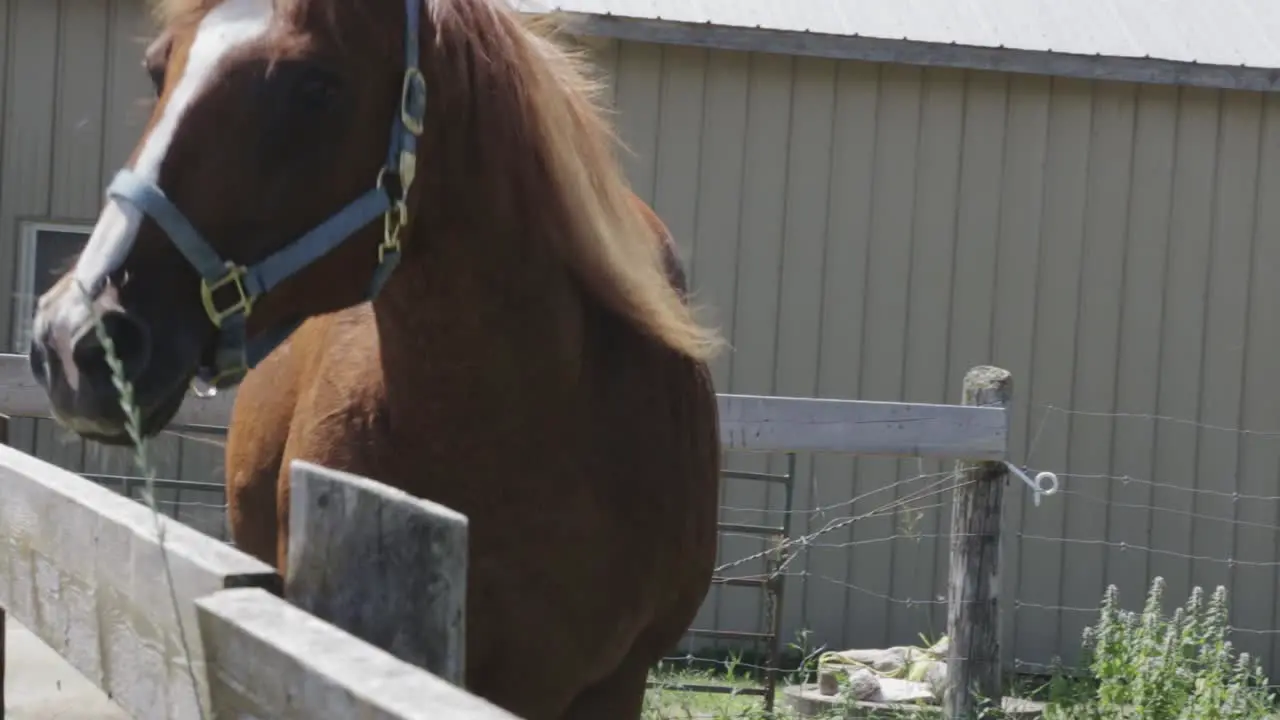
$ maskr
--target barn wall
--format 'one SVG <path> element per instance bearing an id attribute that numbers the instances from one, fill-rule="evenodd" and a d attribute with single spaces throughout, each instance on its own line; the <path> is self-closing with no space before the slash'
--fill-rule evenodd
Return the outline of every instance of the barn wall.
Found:
<path id="1" fill-rule="evenodd" d="M 610 75 L 633 180 L 681 242 L 696 293 L 737 348 L 715 365 L 721 392 L 957 403 L 966 368 L 989 362 L 1013 371 L 1016 397 L 1012 438 L 1016 462 L 1064 473 L 1065 493 L 1034 507 L 1019 481 L 1008 486 L 1004 644 L 1010 659 L 1040 665 L 1059 653 L 1072 660 L 1089 614 L 1055 607 L 1095 608 L 1107 583 L 1116 583 L 1127 606 L 1138 607 L 1153 576 L 1166 578 L 1172 603 L 1186 599 L 1191 584 L 1224 585 L 1232 592 L 1235 626 L 1276 629 L 1278 501 L 1247 497 L 1278 495 L 1277 437 L 1219 428 L 1280 428 L 1280 397 L 1271 386 L 1280 334 L 1270 317 L 1280 303 L 1280 207 L 1280 100 L 1260 94 L 859 63 L 611 42 L 595 44 L 599 60 Z M 805 626 L 817 641 L 841 647 L 911 643 L 944 632 L 947 512 L 944 497 L 919 500 L 896 514 L 868 518 L 817 538 L 789 569 L 786 639 Z M 811 531 L 925 488 L 930 481 L 896 482 L 947 468 L 917 460 L 800 458 L 795 522 Z M 760 604 L 751 591 L 722 589 L 708 601 L 698 624 L 757 628 Z M 746 483 L 728 483 L 726 507 L 777 507 L 781 497 Z M 1276 663 L 1278 635 L 1238 634 L 1237 644 Z M 744 538 L 728 538 L 721 559 L 730 562 L 761 547 Z M 853 505 L 813 511 L 881 490 Z M 1195 421 L 1159 423 L 1151 414 Z M 1102 414 L 1068 415 L 1045 406 Z"/>
<path id="2" fill-rule="evenodd" d="M 1278 303 L 1280 209 L 1270 199 L 1280 188 L 1280 125 L 1275 99 L 1260 94 L 1083 81 L 604 42 L 595 44 L 631 155 L 626 164 L 639 192 L 653 203 L 681 242 L 698 300 L 736 348 L 715 364 L 721 391 L 955 403 L 965 369 L 987 361 L 1010 369 L 1015 376 L 1014 459 L 1065 474 L 1066 493 L 1034 508 L 1019 482 L 1008 487 L 1005 645 L 1012 659 L 1034 664 L 1072 653 L 1088 615 L 1036 606 L 1092 608 L 1109 582 L 1134 606 L 1155 574 L 1167 578 L 1173 599 L 1185 598 L 1190 584 L 1226 584 L 1233 594 L 1236 626 L 1275 629 L 1280 502 L 1252 497 L 1280 495 L 1276 437 L 1151 420 L 1157 414 L 1227 428 L 1280 428 L 1280 402 L 1269 381 L 1280 333 L 1267 315 Z M 92 223 L 106 179 L 127 155 L 146 115 L 149 85 L 137 62 L 150 30 L 143 0 L 0 0 L 0 339 L 11 337 L 19 222 L 27 218 Z M 788 569 L 785 639 L 809 627 L 812 642 L 841 647 L 913 642 L 945 629 L 946 495 L 923 497 L 898 512 L 869 517 L 817 537 Z M 928 488 L 946 468 L 913 460 L 800 457 L 793 521 L 798 532 L 811 532 Z M 66 467 L 92 473 L 133 473 L 128 454 L 81 445 L 47 423 L 24 423 L 17 433 L 25 448 Z M 160 476 L 219 481 L 221 452 L 195 441 L 169 437 L 152 450 Z M 750 589 L 713 592 L 697 624 L 758 630 L 761 603 Z M 728 480 L 725 519 L 776 522 L 753 509 L 781 506 L 781 491 Z M 187 495 L 184 517 L 212 533 L 222 530 L 218 511 Z M 1237 644 L 1272 660 L 1280 656 L 1280 634 L 1239 635 Z M 721 549 L 725 563 L 759 550 L 756 542 L 730 536 Z M 733 457 L 734 468 L 781 470 L 782 458 Z M 1102 414 L 1068 416 L 1045 406 Z M 750 563 L 730 569 L 736 575 L 759 571 Z M 1236 559 L 1235 565 L 1188 557 Z"/>
<path id="3" fill-rule="evenodd" d="M 98 213 L 105 184 L 130 154 L 150 111 L 151 86 L 140 64 L 142 51 L 154 34 L 145 0 L 0 0 L 0 187 L 0 345 L 8 352 L 15 316 L 24 305 L 13 301 L 18 282 L 20 222 L 32 220 L 91 226 Z M 138 474 L 131 452 L 84 444 L 49 421 L 18 421 L 11 430 L 18 447 L 73 470 L 110 476 Z M 221 451 L 194 440 L 165 437 L 152 444 L 149 456 L 159 477 L 221 482 Z M 219 500 L 208 492 L 157 492 L 163 507 L 208 533 L 224 534 Z"/>

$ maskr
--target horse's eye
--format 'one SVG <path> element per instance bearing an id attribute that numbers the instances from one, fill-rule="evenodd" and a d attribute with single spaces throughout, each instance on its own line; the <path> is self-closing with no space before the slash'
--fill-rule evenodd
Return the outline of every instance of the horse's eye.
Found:
<path id="1" fill-rule="evenodd" d="M 152 84 L 154 92 L 157 98 L 162 94 L 165 82 L 166 74 L 165 66 L 153 66 L 149 65 L 145 67 Z"/>
<path id="2" fill-rule="evenodd" d="M 341 89 L 339 78 L 330 72 L 317 68 L 308 68 L 298 75 L 291 92 L 291 100 L 297 110 L 311 113 L 329 110 L 336 105 Z"/>

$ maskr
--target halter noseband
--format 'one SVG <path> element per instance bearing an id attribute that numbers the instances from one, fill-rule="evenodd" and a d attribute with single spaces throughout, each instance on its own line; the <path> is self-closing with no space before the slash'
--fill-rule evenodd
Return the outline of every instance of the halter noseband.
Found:
<path id="1" fill-rule="evenodd" d="M 378 264 L 365 297 L 370 300 L 378 294 L 400 260 L 401 236 L 408 219 L 406 199 L 415 176 L 418 138 L 423 133 L 427 88 L 419 63 L 420 0 L 406 0 L 405 70 L 398 111 L 392 123 L 389 151 L 374 187 L 299 238 L 254 265 L 247 267 L 222 258 L 156 184 L 126 168 L 119 171 L 105 192 L 109 198 L 129 203 L 152 218 L 201 276 L 201 296 L 206 314 L 217 330 L 217 343 L 212 365 L 201 365 L 196 376 L 215 389 L 236 385 L 244 375 L 295 331 L 303 319 L 267 329 L 253 339 L 247 338 L 247 320 L 257 300 L 274 287 L 330 252 L 381 214 L 384 218 L 384 239 L 378 250 Z M 389 187 L 387 181 L 393 175 L 396 187 Z"/>

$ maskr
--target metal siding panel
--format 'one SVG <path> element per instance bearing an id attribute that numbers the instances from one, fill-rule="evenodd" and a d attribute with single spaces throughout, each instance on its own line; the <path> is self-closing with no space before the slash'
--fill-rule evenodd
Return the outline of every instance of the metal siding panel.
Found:
<path id="1" fill-rule="evenodd" d="M 717 51 L 710 53 L 706 81 L 698 182 L 698 207 L 692 264 L 697 272 L 695 300 L 703 320 L 721 329 L 731 342 L 735 307 L 733 300 L 737 291 L 737 269 L 744 161 L 743 151 L 746 141 L 746 111 L 748 92 L 748 54 Z M 720 353 L 711 366 L 717 388 L 728 387 L 734 351 Z"/>
<path id="2" fill-rule="evenodd" d="M 99 209 L 97 196 L 103 102 L 102 62 L 107 40 L 106 4 L 93 0 L 61 0 L 57 47 L 56 91 L 52 148 L 50 215 L 59 220 L 91 224 Z M 85 471 L 86 445 L 72 432 L 51 421 L 41 421 L 37 423 L 36 438 L 37 455 L 48 462 L 73 471 Z M 94 443 L 91 454 L 103 449 Z"/>
<path id="3" fill-rule="evenodd" d="M 659 211 L 696 228 L 694 293 L 732 330 L 733 356 L 717 363 L 721 389 L 806 395 L 955 402 L 964 370 L 983 361 L 1008 367 L 1017 377 L 1012 443 L 1032 468 L 1063 471 L 1066 492 L 1033 509 L 1021 483 L 1010 484 L 1007 494 L 1003 644 L 1024 670 L 1040 669 L 1056 655 L 1075 660 L 1081 631 L 1094 608 L 1106 582 L 1118 582 L 1127 607 L 1140 605 L 1151 576 L 1182 571 L 1170 597 L 1185 598 L 1190 561 L 1134 548 L 1276 561 L 1275 506 L 1199 500 L 1198 512 L 1241 519 L 1232 537 L 1202 532 L 1215 520 L 1190 518 L 1188 494 L 1111 480 L 1122 475 L 1214 489 L 1272 496 L 1278 462 L 1274 440 L 1145 419 L 1157 413 L 1196 420 L 1204 392 L 1204 422 L 1258 428 L 1280 425 L 1280 405 L 1266 399 L 1264 370 L 1277 342 L 1245 316 L 1271 304 L 1267 282 L 1241 283 L 1248 267 L 1259 273 L 1278 261 L 1250 243 L 1275 220 L 1264 215 L 1252 229 L 1254 175 L 1273 184 L 1272 137 L 1257 151 L 1260 97 L 1230 99 L 1219 153 L 1214 93 L 1182 98 L 1169 88 L 980 73 L 925 72 L 853 62 L 798 61 L 792 78 L 788 59 L 711 52 L 701 85 L 696 61 L 666 66 L 657 146 Z M 789 585 L 784 640 L 800 629 L 832 648 L 915 642 L 917 632 L 940 634 L 945 616 L 918 607 L 945 594 L 946 504 L 915 530 L 940 536 L 930 550 L 915 550 L 898 523 L 862 520 L 817 538 L 801 560 L 804 580 Z M 811 532 L 882 505 L 920 466 L 915 460 L 872 462 L 820 455 L 802 467 L 797 506 Z M 1234 570 L 1237 625 L 1270 629 L 1276 567 Z M 760 602 L 755 592 L 715 590 L 699 615 L 698 626 L 759 629 Z M 766 505 L 764 490 L 729 481 L 723 504 L 748 510 Z M 751 552 L 740 539 L 726 540 L 722 562 Z M 1254 652 L 1271 648 L 1273 635 L 1240 638 Z M 680 198 L 685 175 L 697 172 L 696 199 Z M 1045 411 L 1045 404 L 1096 415 Z M 1227 436 L 1216 449 L 1207 438 L 1214 432 Z M 850 503 L 860 493 L 878 489 L 881 494 Z M 1198 355 L 1206 347 L 1204 383 Z"/>
<path id="4" fill-rule="evenodd" d="M 154 104 L 154 93 L 149 79 L 141 66 L 142 57 L 148 42 L 157 33 L 145 0 L 109 0 L 111 32 L 107 58 L 108 88 L 104 126 L 104 149 L 101 170 L 103 187 L 132 154 L 147 123 Z"/>
<path id="5" fill-rule="evenodd" d="M 788 161 L 786 170 L 784 243 L 781 264 L 780 292 L 776 345 L 775 392 L 784 396 L 813 397 L 817 389 L 820 340 L 822 334 L 823 268 L 828 238 L 829 193 L 831 186 L 837 64 L 830 61 L 802 58 L 796 60 Z M 787 578 L 783 606 L 783 641 L 790 641 L 804 626 L 806 595 L 811 589 L 807 574 L 808 549 L 798 549 L 800 556 L 791 562 L 792 577 Z M 807 531 L 802 520 L 813 503 L 811 483 L 805 481 L 812 471 L 812 454 L 796 456 L 792 535 Z M 780 488 L 772 488 L 771 508 L 781 508 L 784 495 Z M 773 461 L 773 472 L 785 472 L 785 458 Z M 781 515 L 773 514 L 769 523 L 777 522 Z"/>
<path id="6" fill-rule="evenodd" d="M 62 0 L 59 46 L 57 109 L 55 115 L 54 157 L 52 172 L 51 213 L 60 219 L 90 223 L 97 217 L 101 203 L 100 165 L 102 150 L 105 95 L 104 68 L 110 36 L 108 30 L 108 4 L 98 0 Z"/>
<path id="7" fill-rule="evenodd" d="M 1195 488 L 1201 432 L 1194 423 L 1199 417 L 1205 331 L 1207 278 L 1210 261 L 1210 244 L 1218 131 L 1218 92 L 1182 88 L 1174 176 L 1170 249 L 1162 342 L 1161 384 L 1156 414 L 1193 422 L 1158 422 L 1157 461 L 1153 480 L 1161 484 L 1154 489 L 1152 503 L 1158 510 L 1153 518 L 1151 546 L 1162 551 L 1151 558 L 1150 574 L 1166 578 L 1169 597 L 1186 597 L 1190 591 L 1191 567 L 1193 494 L 1187 491 Z M 1127 607 L 1140 607 L 1144 593 L 1135 588 L 1121 597 Z"/>
<path id="8" fill-rule="evenodd" d="M 1040 237 L 1045 174 L 1044 170 L 1048 130 L 1050 79 L 1036 76 L 1011 76 L 1009 82 L 1006 128 L 1004 142 L 1000 216 L 996 229 L 998 244 L 996 251 L 996 296 L 993 317 L 991 362 L 1010 371 L 1018 384 L 1014 390 L 1015 411 L 1010 420 L 1010 447 L 1014 458 L 1028 443 L 1028 401 L 1035 383 L 1032 373 L 1032 340 L 1036 319 L 1037 274 L 1040 263 Z M 1021 486 L 1010 483 L 1005 494 L 1005 532 L 1015 536 L 1022 531 Z M 1012 543 L 1002 562 L 1016 597 L 1022 597 L 1026 590 L 1020 570 L 1023 542 Z M 1019 635 L 1023 613 L 1019 612 L 1004 621 L 1003 632 L 1016 658 L 1024 657 L 1028 644 Z"/>
<path id="9" fill-rule="evenodd" d="M 734 356 L 729 387 L 730 392 L 773 394 L 781 264 L 785 215 L 786 171 L 789 154 L 793 68 L 792 57 L 754 54 L 750 59 L 737 281 L 732 339 Z M 730 601 L 728 592 L 721 595 L 720 622 L 726 629 L 759 630 L 764 607 L 762 593 L 741 588 Z M 742 508 L 767 508 L 770 489 L 762 482 L 730 480 L 725 493 L 725 505 Z M 754 554 L 763 549 L 760 539 L 725 536 L 721 544 L 723 558 L 730 560 Z M 726 465 L 739 470 L 768 471 L 768 457 L 738 452 Z M 759 574 L 765 570 L 763 561 L 753 561 L 734 568 L 736 574 Z M 756 523 L 764 520 L 757 514 Z"/>
<path id="10" fill-rule="evenodd" d="M 1108 474 L 1113 460 L 1113 419 L 1104 413 L 1114 412 L 1126 235 L 1130 196 L 1136 86 L 1128 84 L 1100 83 L 1093 85 L 1092 130 L 1088 150 L 1088 172 L 1083 256 L 1081 261 L 1078 320 L 1072 405 L 1076 409 L 1105 414 L 1078 417 L 1071 429 L 1068 462 L 1072 474 Z M 1076 483 L 1057 498 L 1047 499 L 1042 507 L 1059 502 L 1065 509 L 1064 532 L 1068 538 L 1107 539 L 1112 510 L 1107 501 L 1112 482 L 1105 480 Z M 1062 606 L 1096 608 L 1105 588 L 1106 568 L 1111 553 L 1106 545 L 1067 545 L 1063 551 Z M 1095 619 L 1087 613 L 1059 611 L 1064 658 L 1075 659 L 1081 633 Z"/>
<path id="11" fill-rule="evenodd" d="M 0 231 L 11 238 L 12 249 L 3 266 L 17 268 L 16 250 L 19 219 L 46 216 L 51 208 L 49 199 L 55 103 L 58 25 L 58 4 L 44 0 L 14 0 L 10 15 L 12 29 L 10 39 L 9 96 L 4 121 L 3 178 L 0 184 L 4 191 L 0 196 Z M 12 272 L 0 273 L 0 297 L 4 297 L 10 308 L 15 279 Z M 12 335 L 13 310 L 8 308 L 0 319 L 0 334 L 7 346 Z"/>
<path id="12" fill-rule="evenodd" d="M 11 269 L 0 274 L 0 338 L 8 346 L 13 336 L 13 322 L 23 321 L 12 316 L 17 311 L 13 301 L 20 219 L 42 217 L 48 215 L 53 136 L 57 60 L 58 4 L 47 0 L 10 0 L 8 11 L 8 37 L 6 79 L 7 98 L 2 121 L 4 146 L 0 150 L 0 189 L 0 235 L 5 238 L 0 267 Z M 24 420 L 11 424 L 11 442 L 20 449 L 36 453 L 36 421 Z"/>
<path id="13" fill-rule="evenodd" d="M 951 302 L 962 146 L 964 133 L 965 73 L 949 69 L 929 69 L 924 71 L 911 250 L 902 401 L 945 401 L 948 381 L 948 321 Z M 890 609 L 891 636 L 897 641 L 915 643 L 923 631 L 933 641 L 946 633 L 945 605 L 937 601 L 938 589 L 934 579 L 947 571 L 949 540 L 938 535 L 949 522 L 951 493 L 934 493 L 912 504 L 923 509 L 910 512 L 899 531 L 902 537 L 894 542 L 894 595 L 914 602 L 894 604 Z M 909 486 L 913 491 L 941 482 L 940 488 L 950 484 L 938 473 L 951 469 L 954 463 L 905 459 L 900 477 L 928 474 L 929 478 Z"/>
<path id="14" fill-rule="evenodd" d="M 711 51 L 708 58 L 699 160 L 693 265 L 699 274 L 693 297 L 702 319 L 722 329 L 731 343 L 735 306 L 741 201 L 748 87 L 748 54 Z M 718 626 L 721 598 L 726 595 L 740 596 L 742 590 L 716 587 L 711 590 L 695 621 L 697 627 Z M 728 386 L 734 353 L 726 350 L 711 363 L 715 384 L 721 391 Z M 730 494 L 730 486 L 741 481 L 728 481 L 721 485 L 721 505 L 725 504 Z M 718 562 L 725 562 L 727 555 L 721 548 Z"/>
<path id="15" fill-rule="evenodd" d="M 860 373 L 861 399 L 899 401 L 903 393 L 909 275 L 913 240 L 913 220 L 921 106 L 921 69 L 887 64 L 881 68 L 874 171 L 866 304 Z M 897 643 L 889 623 L 892 603 L 904 601 L 894 583 L 895 542 L 890 539 L 904 518 L 894 509 L 864 519 L 855 524 L 855 540 L 882 540 L 867 549 L 850 575 L 850 582 L 862 589 L 850 600 L 857 627 L 853 641 L 864 646 L 880 646 Z M 856 461 L 858 494 L 882 490 L 868 506 L 879 506 L 921 489 L 917 483 L 906 485 L 899 481 L 915 472 L 898 459 L 865 457 Z"/>
<path id="16" fill-rule="evenodd" d="M 1200 421 L 1221 428 L 1236 428 L 1240 425 L 1249 292 L 1249 272 L 1255 210 L 1258 165 L 1261 95 L 1254 93 L 1232 93 L 1219 96 L 1218 145 L 1214 178 L 1211 234 L 1200 241 L 1210 244 L 1202 379 L 1200 385 Z M 1192 553 L 1206 559 L 1194 562 L 1191 581 L 1209 591 L 1220 584 L 1233 590 L 1240 581 L 1255 587 L 1265 587 L 1267 582 L 1259 582 L 1270 568 L 1244 567 L 1227 563 L 1238 555 L 1236 516 L 1239 503 L 1232 496 L 1239 491 L 1239 445 L 1243 437 L 1238 431 L 1202 428 L 1196 471 L 1196 493 L 1193 498 Z M 1252 600 L 1247 595 L 1231 595 L 1233 610 Z M 1186 595 L 1174 595 L 1173 602 L 1185 600 Z"/>
<path id="17" fill-rule="evenodd" d="M 1035 307 L 1036 318 L 1032 334 L 1032 380 L 1027 392 L 1031 407 L 1039 411 L 1046 404 L 1067 409 L 1072 406 L 1081 263 L 1084 239 L 1092 96 L 1089 82 L 1054 78 L 1051 91 L 1048 148 L 1044 170 L 1044 203 L 1039 233 L 1041 248 Z M 1021 576 L 1025 582 L 1021 596 L 1034 604 L 1061 606 L 1066 566 L 1080 559 L 1076 550 L 1060 542 L 1026 541 L 1029 536 L 1061 537 L 1069 500 L 1043 504 L 1040 508 L 1029 507 L 1029 493 L 1022 493 L 1024 542 L 1021 551 Z M 1061 632 L 1059 612 L 1028 610 L 1019 614 L 1019 635 L 1040 652 L 1059 647 Z M 1036 465 L 1059 470 L 1066 468 L 1073 424 L 1058 423 L 1041 436 L 1028 461 Z M 1037 653 L 1032 662 L 1047 662 L 1050 656 Z"/>
<path id="18" fill-rule="evenodd" d="M 655 165 L 661 101 L 662 55 L 661 46 L 629 42 L 620 43 L 615 95 L 618 112 L 616 119 L 620 138 L 630 151 L 621 155 L 628 178 L 639 195 L 647 202 L 653 203 L 656 174 Z"/>
<path id="19" fill-rule="evenodd" d="M 659 113 L 656 132 L 654 208 L 667 225 L 679 248 L 688 279 L 693 282 L 692 260 L 695 255 L 700 152 L 703 130 L 703 118 L 708 51 L 695 48 L 672 47 L 663 47 Z"/>
<path id="20" fill-rule="evenodd" d="M 703 116 L 703 141 L 699 147 L 698 208 L 693 264 L 699 271 L 694 298 L 702 319 L 719 327 L 731 344 L 737 287 L 737 264 L 739 260 L 739 234 L 742 203 L 742 176 L 746 163 L 742 151 L 746 144 L 746 105 L 749 93 L 749 55 L 738 53 L 711 53 L 708 59 Z M 719 610 L 726 596 L 741 597 L 741 589 L 718 587 L 712 589 L 699 614 L 698 626 L 719 625 Z M 731 351 L 722 352 L 712 364 L 712 373 L 717 388 L 728 388 L 735 353 Z M 721 484 L 721 506 L 732 497 L 731 488 L 742 480 L 729 480 Z M 718 562 L 733 560 L 721 547 Z"/>
<path id="21" fill-rule="evenodd" d="M 836 81 L 831 176 L 826 222 L 826 253 L 822 275 L 822 333 L 818 340 L 817 396 L 851 399 L 859 397 L 870 236 L 871 199 L 873 186 L 879 95 L 879 65 L 843 61 L 838 67 Z M 810 500 L 814 511 L 808 518 L 809 533 L 839 524 L 839 528 L 820 536 L 808 559 L 809 580 L 804 611 L 813 632 L 812 643 L 850 645 L 856 620 L 850 611 L 851 591 L 848 580 L 863 558 L 875 553 L 853 545 L 856 523 L 846 522 L 876 499 L 855 503 L 854 458 L 824 454 L 814 458 Z"/>
<path id="22" fill-rule="evenodd" d="M 1165 296 L 1175 289 L 1166 287 L 1176 139 L 1178 120 L 1178 92 L 1174 87 L 1138 86 L 1133 132 L 1133 178 L 1126 233 L 1122 303 L 1120 313 L 1120 339 L 1117 355 L 1116 413 L 1137 416 L 1115 422 L 1114 455 L 1111 467 L 1101 478 L 1063 478 L 1066 488 L 1088 482 L 1109 484 L 1112 523 L 1107 532 L 1112 545 L 1107 562 L 1105 583 L 1128 588 L 1136 578 L 1148 578 L 1152 555 L 1123 546 L 1150 547 L 1153 522 L 1159 520 L 1151 509 L 1157 424 L 1145 418 L 1156 410 L 1161 383 L 1161 336 L 1165 318 Z M 1113 482 L 1108 475 L 1139 480 Z M 1132 607 L 1134 598 L 1126 597 Z"/>
<path id="23" fill-rule="evenodd" d="M 1280 351 L 1280 323 L 1275 322 L 1276 307 L 1280 307 L 1280 284 L 1274 280 L 1280 272 L 1280 214 L 1280 205 L 1272 200 L 1280 195 L 1280 96 L 1270 95 L 1263 97 L 1256 210 L 1246 338 L 1241 427 L 1265 430 L 1280 428 L 1280 394 L 1275 392 L 1274 358 Z M 1237 626 L 1251 630 L 1273 631 L 1280 627 L 1280 535 L 1280 500 L 1260 501 L 1279 495 L 1276 479 L 1280 474 L 1280 446 L 1273 431 L 1242 438 L 1237 535 L 1238 558 L 1245 562 L 1271 564 L 1239 577 L 1239 586 L 1232 588 L 1233 621 Z M 1276 678 L 1280 653 L 1280 633 L 1236 633 L 1233 640 L 1243 649 L 1265 657 L 1272 678 Z"/>

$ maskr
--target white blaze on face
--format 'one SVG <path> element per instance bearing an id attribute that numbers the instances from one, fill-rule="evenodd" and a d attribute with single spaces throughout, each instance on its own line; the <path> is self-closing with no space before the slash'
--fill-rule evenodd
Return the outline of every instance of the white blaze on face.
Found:
<path id="1" fill-rule="evenodd" d="M 220 61 L 230 53 L 261 38 L 268 30 L 273 14 L 273 0 L 225 0 L 210 11 L 200 22 L 182 74 L 168 97 L 160 117 L 145 140 L 132 169 L 151 183 L 157 182 L 161 166 L 187 111 L 213 79 Z M 143 219 L 143 214 L 129 204 L 109 199 L 74 270 L 74 279 L 89 289 L 107 275 L 119 268 L 128 255 Z M 65 309 L 63 313 L 79 314 Z"/>

